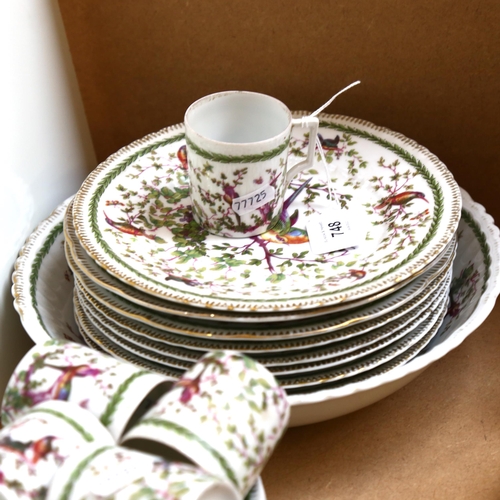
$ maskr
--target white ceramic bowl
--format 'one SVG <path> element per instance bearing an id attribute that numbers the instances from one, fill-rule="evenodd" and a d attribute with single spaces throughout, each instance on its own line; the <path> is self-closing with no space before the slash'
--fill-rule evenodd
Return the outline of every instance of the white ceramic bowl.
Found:
<path id="1" fill-rule="evenodd" d="M 452 308 L 440 332 L 424 352 L 402 366 L 389 370 L 387 366 L 379 369 L 380 374 L 339 387 L 320 390 L 307 394 L 294 394 L 289 396 L 292 409 L 290 426 L 305 425 L 330 419 L 352 412 L 376 402 L 391 394 L 418 376 L 423 370 L 455 348 L 483 322 L 491 311 L 500 292 L 500 233 L 491 216 L 486 213 L 484 207 L 474 202 L 466 192 L 462 190 L 463 210 L 459 230 L 460 237 L 453 272 L 452 290 L 456 290 L 457 297 L 452 302 Z M 63 247 L 62 220 L 68 199 L 47 220 L 43 221 L 26 242 L 17 260 L 13 280 L 14 305 L 20 315 L 24 327 L 34 342 L 41 342 L 53 338 L 64 338 L 83 343 L 74 320 L 72 306 L 73 281 L 65 260 Z"/>
<path id="2" fill-rule="evenodd" d="M 457 255 L 454 263 L 452 289 L 462 286 L 468 294 L 458 308 L 453 300 L 452 309 L 448 315 L 439 333 L 424 352 L 406 364 L 366 380 L 332 389 L 321 390 L 308 394 L 289 396 L 292 409 L 290 426 L 298 426 L 319 422 L 350 413 L 376 402 L 393 393 L 414 379 L 435 361 L 441 358 L 459 345 L 475 330 L 481 325 L 490 313 L 500 292 L 500 231 L 494 224 L 493 218 L 485 211 L 484 207 L 474 202 L 466 191 L 461 190 L 463 199 L 462 218 L 459 227 L 459 239 Z M 478 281 L 474 286 L 463 278 L 469 275 L 468 269 L 477 274 L 473 279 Z"/>

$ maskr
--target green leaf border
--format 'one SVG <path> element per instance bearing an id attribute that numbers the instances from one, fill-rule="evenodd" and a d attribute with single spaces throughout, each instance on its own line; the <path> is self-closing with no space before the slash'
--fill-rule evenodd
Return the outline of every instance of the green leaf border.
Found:
<path id="1" fill-rule="evenodd" d="M 491 266 L 492 262 L 490 249 L 486 236 L 479 226 L 477 222 L 473 217 L 471 213 L 464 209 L 461 210 L 462 218 L 466 224 L 470 227 L 478 241 L 483 257 L 483 261 L 485 266 L 484 279 L 482 289 L 483 295 L 486 290 L 488 281 L 491 276 Z"/>
<path id="2" fill-rule="evenodd" d="M 393 273 L 415 258 L 421 251 L 427 247 L 437 231 L 444 212 L 444 200 L 441 186 L 425 165 L 414 156 L 399 146 L 371 133 L 351 126 L 321 120 L 319 124 L 320 128 L 329 128 L 364 138 L 391 151 L 412 165 L 428 184 L 434 195 L 435 209 L 432 222 L 428 233 L 419 245 L 401 262 L 380 274 L 370 279 L 336 291 L 336 295 L 364 287 Z M 130 165 L 143 156 L 159 148 L 185 139 L 185 134 L 181 133 L 172 137 L 154 142 L 147 146 L 138 150 L 109 171 L 97 185 L 90 198 L 87 218 L 96 241 L 103 251 L 114 261 L 118 263 L 140 279 L 147 281 L 163 289 L 171 291 L 176 294 L 183 293 L 177 289 L 141 273 L 118 256 L 105 241 L 99 227 L 97 220 L 97 209 L 99 201 L 105 190 L 114 179 Z M 238 303 L 267 303 L 267 299 L 252 299 L 237 298 Z M 205 302 L 214 297 L 189 291 L 189 296 L 198 297 Z M 332 295 L 331 291 L 313 296 L 316 300 Z M 275 303 L 290 302 L 289 298 L 274 298 Z M 293 298 L 294 302 L 311 298 L 307 295 Z M 215 298 L 219 300 L 225 300 L 236 301 L 236 299 L 221 299 Z M 140 143 L 148 138 L 138 141 Z M 92 256 L 92 251 L 87 249 Z M 112 161 L 112 156 L 108 161 Z"/>
<path id="3" fill-rule="evenodd" d="M 70 417 L 69 417 L 61 412 L 48 408 L 35 408 L 31 410 L 26 414 L 42 413 L 50 414 L 59 418 L 67 423 L 80 433 L 84 439 L 88 442 L 92 442 L 95 440 L 93 436 L 85 430 L 83 426 Z"/>
<path id="4" fill-rule="evenodd" d="M 123 399 L 123 396 L 133 382 L 138 378 L 146 375 L 150 375 L 152 372 L 148 370 L 142 370 L 135 373 L 123 382 L 120 385 L 107 405 L 105 410 L 100 418 L 101 423 L 105 426 L 109 426 L 113 420 L 113 416 L 116 412 L 119 405 Z"/>
<path id="5" fill-rule="evenodd" d="M 220 154 L 221 153 L 214 153 L 201 148 L 189 139 L 190 138 L 185 137 L 186 143 L 189 149 L 193 151 L 198 155 L 208 160 L 224 164 L 235 163 L 256 163 L 269 160 L 279 155 L 285 151 L 289 145 L 290 139 L 285 140 L 282 144 L 275 148 L 258 154 L 237 156 Z"/>
<path id="6" fill-rule="evenodd" d="M 104 452 L 113 448 L 110 446 L 105 446 L 94 451 L 79 463 L 72 472 L 68 478 L 68 480 L 63 489 L 59 498 L 59 500 L 69 500 L 75 483 L 79 478 L 85 469 L 92 460 Z"/>
<path id="7" fill-rule="evenodd" d="M 156 418 L 147 418 L 140 421 L 140 426 L 144 425 L 149 426 L 149 425 L 162 428 L 165 430 L 175 433 L 190 441 L 195 442 L 211 454 L 225 472 L 228 479 L 239 489 L 239 485 L 235 473 L 224 456 L 223 456 L 205 441 L 188 429 L 177 424 L 177 423 Z"/>
<path id="8" fill-rule="evenodd" d="M 36 254 L 32 264 L 30 274 L 29 276 L 30 294 L 32 306 L 36 314 L 39 323 L 46 332 L 50 334 L 44 323 L 38 307 L 36 292 L 40 269 L 44 259 L 48 254 L 56 239 L 60 236 L 63 231 L 63 222 L 61 221 L 52 229 L 39 250 Z"/>

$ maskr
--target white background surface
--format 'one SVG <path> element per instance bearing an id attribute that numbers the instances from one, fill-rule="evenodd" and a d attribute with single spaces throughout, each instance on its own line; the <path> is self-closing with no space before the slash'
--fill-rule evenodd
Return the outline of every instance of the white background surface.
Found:
<path id="1" fill-rule="evenodd" d="M 11 276 L 16 257 L 25 240 L 40 221 L 47 217 L 58 204 L 76 191 L 87 174 L 95 165 L 96 161 L 82 105 L 60 14 L 56 0 L 0 0 L 0 12 L 2 39 L 0 93 L 1 98 L 0 129 L 2 158 L 0 166 L 0 212 L 2 216 L 2 241 L 0 245 L 0 395 L 3 394 L 8 378 L 20 359 L 33 344 L 21 325 L 19 318 L 12 305 Z"/>

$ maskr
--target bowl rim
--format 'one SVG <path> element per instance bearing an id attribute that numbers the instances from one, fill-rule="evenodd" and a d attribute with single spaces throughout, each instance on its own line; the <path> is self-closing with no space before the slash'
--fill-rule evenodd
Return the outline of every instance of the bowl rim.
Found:
<path id="1" fill-rule="evenodd" d="M 402 379 L 410 375 L 423 370 L 458 346 L 474 331 L 482 324 L 491 312 L 500 293 L 500 230 L 495 224 L 492 216 L 487 213 L 485 207 L 473 200 L 466 190 L 460 188 L 463 201 L 463 210 L 470 212 L 474 219 L 479 225 L 485 236 L 491 252 L 491 271 L 485 291 L 481 295 L 479 302 L 469 318 L 445 340 L 426 353 L 415 358 L 405 364 L 387 372 L 369 379 L 337 388 L 320 390 L 305 394 L 292 394 L 287 396 L 291 407 L 305 406 L 339 399 L 356 394 L 372 390 L 376 388 Z"/>

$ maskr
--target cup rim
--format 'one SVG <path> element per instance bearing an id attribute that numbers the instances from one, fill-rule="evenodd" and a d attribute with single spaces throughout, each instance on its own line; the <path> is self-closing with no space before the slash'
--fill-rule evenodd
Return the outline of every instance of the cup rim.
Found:
<path id="1" fill-rule="evenodd" d="M 198 137 L 218 145 L 227 146 L 263 145 L 267 143 L 275 141 L 279 137 L 287 133 L 288 130 L 291 129 L 292 121 L 292 114 L 289 108 L 280 100 L 270 95 L 259 92 L 243 90 L 229 90 L 216 92 L 203 96 L 192 103 L 185 112 L 184 117 L 184 126 L 187 132 L 189 128 L 190 133 Z M 204 101 L 212 100 L 212 99 L 228 95 L 234 95 L 237 94 L 253 95 L 263 97 L 272 100 L 277 104 L 283 108 L 287 115 L 288 119 L 287 126 L 280 132 L 268 138 L 259 141 L 245 142 L 230 142 L 213 139 L 201 134 L 192 127 L 189 123 L 188 114 L 196 107 Z"/>

